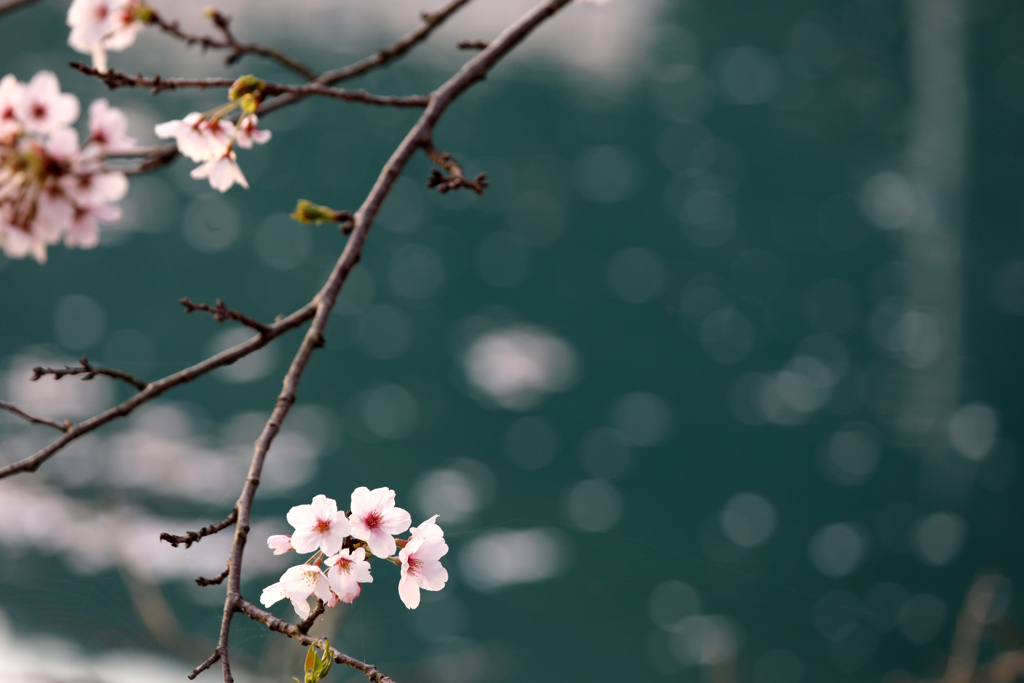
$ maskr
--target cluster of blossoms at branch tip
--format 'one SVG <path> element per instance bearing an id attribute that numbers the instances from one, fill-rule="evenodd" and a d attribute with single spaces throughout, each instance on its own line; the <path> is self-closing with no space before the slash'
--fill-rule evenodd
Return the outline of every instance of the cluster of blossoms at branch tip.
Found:
<path id="1" fill-rule="evenodd" d="M 372 490 L 361 486 L 351 493 L 351 513 L 338 510 L 336 501 L 323 495 L 315 496 L 311 504 L 295 506 L 288 513 L 287 520 L 295 529 L 295 534 L 270 536 L 267 545 L 279 555 L 293 550 L 302 553 L 316 552 L 306 563 L 286 569 L 279 581 L 265 588 L 260 601 L 267 607 L 285 598 L 289 599 L 299 617 L 305 619 L 310 613 L 308 598 L 313 594 L 328 606 L 336 606 L 339 602 L 352 603 L 361 593 L 361 584 L 372 582 L 368 558 L 377 556 L 400 566 L 399 596 L 408 609 L 415 609 L 420 603 L 420 589 L 435 591 L 442 590 L 449 576 L 439 559 L 448 552 L 443 531 L 436 523 L 437 514 L 411 529 L 411 517 L 408 512 L 394 506 L 395 492 L 385 487 Z M 408 539 L 393 538 L 407 530 L 411 531 Z"/>
<path id="2" fill-rule="evenodd" d="M 155 16 L 153 10 L 139 0 L 74 0 L 68 11 L 66 22 L 71 29 L 68 41 L 69 46 L 81 53 L 91 55 L 94 68 L 102 73 L 107 71 L 107 50 L 121 51 L 131 46 L 143 24 L 151 22 Z"/>
<path id="3" fill-rule="evenodd" d="M 115 204 L 127 194 L 128 181 L 124 173 L 106 168 L 103 162 L 107 156 L 131 151 L 136 142 L 127 133 L 128 120 L 122 111 L 109 105 L 106 99 L 95 100 L 89 107 L 88 136 L 84 147 L 80 145 L 79 132 L 71 126 L 79 118 L 80 104 L 76 95 L 61 92 L 58 78 L 50 71 L 39 71 L 26 85 L 10 74 L 0 79 L 0 247 L 9 258 L 22 258 L 31 254 L 40 264 L 46 261 L 47 247 L 62 240 L 69 247 L 93 248 L 99 241 L 98 221 L 110 222 L 121 219 L 121 209 Z"/>
<path id="4" fill-rule="evenodd" d="M 175 139 L 179 153 L 201 164 L 190 172 L 191 177 L 197 179 L 207 178 L 214 189 L 224 193 L 236 183 L 247 189 L 248 183 L 238 164 L 234 148 L 236 144 L 250 150 L 255 143 L 264 144 L 270 140 L 272 132 L 257 128 L 258 119 L 255 113 L 243 113 L 237 125 L 224 117 L 223 107 L 208 114 L 193 112 L 182 119 L 165 122 L 157 125 L 154 132 L 162 139 Z M 229 107 L 237 106 L 232 103 Z"/>

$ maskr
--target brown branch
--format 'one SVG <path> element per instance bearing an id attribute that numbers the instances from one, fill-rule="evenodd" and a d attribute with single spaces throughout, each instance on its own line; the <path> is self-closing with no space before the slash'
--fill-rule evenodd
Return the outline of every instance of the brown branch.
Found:
<path id="1" fill-rule="evenodd" d="M 65 376 L 75 376 L 82 375 L 82 381 L 91 380 L 97 376 L 102 375 L 121 380 L 131 385 L 139 391 L 144 390 L 149 384 L 126 372 L 115 369 L 92 366 L 86 356 L 81 356 L 79 367 L 66 366 L 62 369 L 58 369 L 38 367 L 33 368 L 32 381 L 36 381 L 45 376 L 52 375 L 56 381 Z"/>
<path id="2" fill-rule="evenodd" d="M 246 326 L 251 328 L 264 335 L 270 331 L 271 327 L 233 309 L 228 308 L 221 299 L 217 299 L 216 307 L 201 303 L 197 304 L 185 297 L 178 301 L 185 308 L 185 313 L 189 314 L 197 310 L 211 313 L 217 322 L 221 323 L 229 319 L 237 321 Z"/>
<path id="3" fill-rule="evenodd" d="M 201 673 L 207 669 L 219 660 L 221 656 L 219 646 L 210 657 L 198 666 L 192 670 L 188 676 L 188 680 L 193 680 Z"/>
<path id="4" fill-rule="evenodd" d="M 488 44 L 486 41 L 478 40 L 465 40 L 457 43 L 458 49 L 465 50 L 476 49 L 480 50 L 488 48 Z"/>
<path id="5" fill-rule="evenodd" d="M 151 77 L 145 77 L 140 74 L 132 75 L 112 69 L 105 72 L 101 72 L 81 62 L 69 62 L 69 66 L 85 74 L 99 78 L 111 89 L 123 87 L 149 87 L 153 94 L 166 90 L 185 88 L 230 88 L 237 79 L 216 77 L 202 78 L 163 77 L 158 74 Z M 314 95 L 381 106 L 412 107 L 425 107 L 428 101 L 427 97 L 418 95 L 408 96 L 387 96 L 375 95 L 362 90 L 349 90 L 331 87 L 314 82 L 309 84 L 295 85 L 275 83 L 265 83 L 261 89 L 265 95 L 274 96 L 285 94 L 304 96 Z"/>
<path id="6" fill-rule="evenodd" d="M 438 169 L 433 169 L 426 186 L 430 188 L 437 188 L 441 194 L 461 188 L 468 188 L 480 195 L 489 184 L 486 178 L 486 173 L 480 173 L 472 180 L 468 180 L 461 165 L 448 153 L 439 150 L 428 140 L 423 146 L 430 159 L 436 164 L 446 170 L 448 174 L 443 174 Z"/>
<path id="7" fill-rule="evenodd" d="M 38 2 L 38 0 L 9 0 L 8 2 L 0 3 L 0 16 L 6 13 Z"/>
<path id="8" fill-rule="evenodd" d="M 238 599 L 237 610 L 254 620 L 264 624 L 271 630 L 286 635 L 299 641 L 304 645 L 316 644 L 319 648 L 326 648 L 327 644 L 324 638 L 312 637 L 300 630 L 300 625 L 296 625 L 278 618 L 272 614 L 243 599 Z M 349 666 L 363 673 L 374 683 L 395 683 L 392 678 L 384 674 L 374 665 L 365 663 L 341 652 L 330 645 L 330 651 L 335 662 Z"/>
<path id="9" fill-rule="evenodd" d="M 219 575 L 211 579 L 200 576 L 195 579 L 196 584 L 202 587 L 213 585 L 217 585 L 223 582 L 227 577 L 229 573 L 229 568 L 225 568 Z"/>
<path id="10" fill-rule="evenodd" d="M 226 528 L 237 521 L 238 517 L 238 510 L 236 506 L 232 511 L 224 520 L 207 526 L 195 531 L 186 532 L 186 536 L 178 536 L 167 533 L 161 533 L 160 540 L 170 543 L 174 547 L 178 547 L 181 543 L 187 548 L 204 537 L 212 535 Z"/>
<path id="11" fill-rule="evenodd" d="M 297 628 L 301 633 L 306 634 L 315 622 L 318 617 L 324 613 L 326 606 L 322 599 L 318 598 L 316 605 L 307 617 L 297 625 Z"/>
<path id="12" fill-rule="evenodd" d="M 168 21 L 155 12 L 151 21 L 165 32 L 190 46 L 199 44 L 204 51 L 208 49 L 227 49 L 232 51 L 225 59 L 225 65 L 233 64 L 246 54 L 255 54 L 274 60 L 309 80 L 316 79 L 316 72 L 296 58 L 274 48 L 253 43 L 242 43 L 236 39 L 230 29 L 230 18 L 211 8 L 207 15 L 224 37 L 220 39 L 204 36 L 199 36 L 187 33 L 181 29 L 177 21 Z"/>
<path id="13" fill-rule="evenodd" d="M 331 85 L 363 74 L 399 58 L 425 39 L 446 20 L 471 0 L 451 0 L 448 4 L 434 12 L 423 13 L 422 18 L 423 22 L 418 28 L 403 36 L 393 44 L 379 50 L 372 55 L 346 66 L 325 72 L 316 79 L 317 84 Z M 257 112 L 261 116 L 291 104 L 303 98 L 302 94 L 288 94 L 264 103 Z"/>
<path id="14" fill-rule="evenodd" d="M 0 401 L 0 408 L 18 416 L 32 423 L 44 425 L 51 427 L 59 431 L 64 432 L 71 428 L 70 422 L 66 421 L 62 423 L 58 421 L 33 415 L 25 411 L 14 404 L 4 401 Z"/>
<path id="15" fill-rule="evenodd" d="M 265 334 L 258 335 L 239 345 L 210 357 L 190 367 L 151 383 L 146 388 L 125 401 L 93 417 L 69 427 L 63 435 L 33 455 L 11 464 L 0 468 L 0 479 L 17 473 L 34 471 L 43 463 L 69 443 L 111 421 L 128 415 L 140 406 L 181 384 L 189 382 L 218 368 L 232 363 L 269 344 L 272 340 L 309 320 L 315 313 L 317 304 L 311 303 L 269 326 L 269 331 Z"/>

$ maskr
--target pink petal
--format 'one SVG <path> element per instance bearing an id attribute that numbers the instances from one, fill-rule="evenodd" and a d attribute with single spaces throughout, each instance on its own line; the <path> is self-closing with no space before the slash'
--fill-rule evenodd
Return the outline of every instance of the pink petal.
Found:
<path id="1" fill-rule="evenodd" d="M 380 529 L 373 529 L 370 534 L 370 538 L 366 539 L 370 550 L 373 555 L 383 558 L 396 554 L 397 546 L 393 537 L 389 534 Z"/>
<path id="2" fill-rule="evenodd" d="M 286 516 L 287 521 L 296 529 L 308 527 L 311 528 L 316 524 L 316 519 L 311 505 L 299 505 L 291 508 Z"/>
<path id="3" fill-rule="evenodd" d="M 420 596 L 419 587 L 410 577 L 403 575 L 399 583 L 399 595 L 405 605 L 408 609 L 414 609 L 418 607 L 420 600 Z"/>
<path id="4" fill-rule="evenodd" d="M 324 494 L 319 494 L 313 498 L 311 508 L 313 514 L 317 520 L 328 520 L 333 518 L 338 511 L 336 501 L 328 498 Z"/>
<path id="5" fill-rule="evenodd" d="M 292 546 L 297 552 L 306 553 L 315 551 L 320 545 L 322 535 L 310 526 L 306 528 L 298 529 L 292 537 Z"/>
<path id="6" fill-rule="evenodd" d="M 402 533 L 409 529 L 411 522 L 411 515 L 406 510 L 399 508 L 391 507 L 387 511 L 383 513 L 380 528 L 388 533 L 393 535 Z M 393 501 L 390 505 L 393 506 Z M 394 494 L 392 493 L 392 499 Z"/>

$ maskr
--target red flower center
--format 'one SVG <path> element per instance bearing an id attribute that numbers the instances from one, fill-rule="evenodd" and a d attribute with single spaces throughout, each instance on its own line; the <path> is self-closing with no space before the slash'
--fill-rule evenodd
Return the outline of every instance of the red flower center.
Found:
<path id="1" fill-rule="evenodd" d="M 318 519 L 314 529 L 317 533 L 325 533 L 330 530 L 331 526 L 329 521 L 323 520 Z"/>
<path id="2" fill-rule="evenodd" d="M 351 567 L 352 563 L 351 559 L 342 557 L 336 562 L 335 567 L 344 573 L 348 575 L 351 571 Z"/>
<path id="3" fill-rule="evenodd" d="M 365 516 L 365 523 L 368 528 L 373 529 L 378 528 L 382 522 L 383 517 L 379 511 L 373 510 Z"/>
<path id="4" fill-rule="evenodd" d="M 97 19 L 102 20 L 106 18 L 108 14 L 109 10 L 107 4 L 100 4 L 95 9 L 95 15 Z"/>
<path id="5" fill-rule="evenodd" d="M 422 560 L 414 557 L 409 557 L 407 563 L 408 561 L 408 574 L 414 576 L 419 574 L 423 564 Z"/>
<path id="6" fill-rule="evenodd" d="M 46 117 L 47 111 L 46 106 L 37 102 L 33 103 L 30 111 L 31 116 L 36 119 L 42 119 Z"/>

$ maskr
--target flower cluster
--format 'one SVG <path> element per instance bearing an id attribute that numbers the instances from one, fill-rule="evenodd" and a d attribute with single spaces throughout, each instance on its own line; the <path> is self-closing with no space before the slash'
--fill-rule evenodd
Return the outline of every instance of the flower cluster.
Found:
<path id="1" fill-rule="evenodd" d="M 145 22 L 153 21 L 153 10 L 138 0 L 73 0 L 67 14 L 66 23 L 71 29 L 68 41 L 69 46 L 82 54 L 91 54 L 94 68 L 102 73 L 107 71 L 106 50 L 123 51 L 135 42 L 137 34 Z"/>
<path id="2" fill-rule="evenodd" d="M 168 121 L 157 125 L 154 132 L 162 139 L 175 139 L 179 152 L 196 162 L 203 162 L 189 174 L 196 179 L 208 178 L 212 188 L 224 193 L 236 183 L 247 189 L 248 184 L 238 164 L 234 148 L 235 144 L 250 150 L 254 143 L 264 144 L 271 139 L 271 131 L 257 129 L 258 117 L 253 113 L 245 113 L 237 125 L 224 118 L 221 111 L 216 110 L 210 115 L 194 112 L 179 120 Z"/>
<path id="3" fill-rule="evenodd" d="M 127 117 L 104 99 L 95 100 L 89 107 L 88 137 L 84 146 L 80 146 L 79 132 L 71 126 L 79 117 L 80 105 L 76 95 L 61 92 L 58 78 L 50 71 L 40 71 L 26 85 L 10 74 L 0 79 L 0 247 L 9 258 L 22 258 L 30 254 L 40 263 L 46 262 L 47 246 L 63 240 L 67 247 L 93 248 L 99 241 L 97 221 L 111 222 L 120 219 L 121 209 L 115 204 L 127 194 L 128 181 L 124 173 L 104 168 L 105 156 L 132 150 L 136 141 L 127 135 Z"/>
<path id="4" fill-rule="evenodd" d="M 408 512 L 394 506 L 395 492 L 385 487 L 372 490 L 360 486 L 351 494 L 351 513 L 339 511 L 335 500 L 318 494 L 309 505 L 294 506 L 288 513 L 287 520 L 295 529 L 295 534 L 270 536 L 267 545 L 279 555 L 293 550 L 302 553 L 316 552 L 306 563 L 288 568 L 278 581 L 264 589 L 260 601 L 267 607 L 285 598 L 289 599 L 300 618 L 306 618 L 311 610 L 307 600 L 313 594 L 329 606 L 353 602 L 361 593 L 361 584 L 372 582 L 368 558 L 377 556 L 400 566 L 399 595 L 408 609 L 415 609 L 420 603 L 420 589 L 435 591 L 442 590 L 449 576 L 439 560 L 448 552 L 443 531 L 436 523 L 437 515 L 410 529 L 411 518 Z M 407 530 L 412 534 L 408 539 L 393 538 Z"/>

